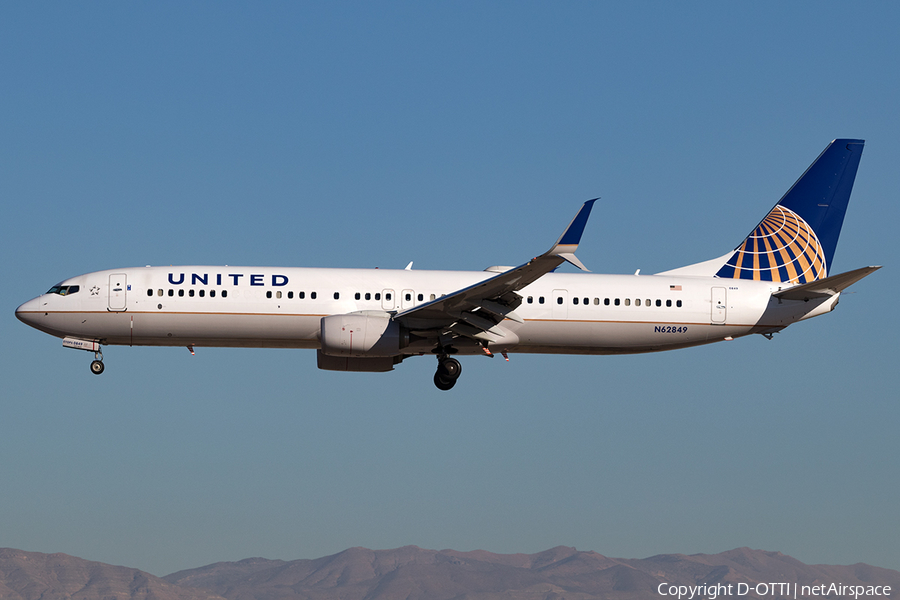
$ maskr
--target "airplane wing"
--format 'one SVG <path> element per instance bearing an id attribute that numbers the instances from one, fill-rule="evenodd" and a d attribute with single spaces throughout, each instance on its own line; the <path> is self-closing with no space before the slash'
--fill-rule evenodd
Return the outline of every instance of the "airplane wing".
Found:
<path id="1" fill-rule="evenodd" d="M 506 335 L 499 323 L 508 318 L 517 322 L 524 322 L 514 311 L 522 302 L 522 297 L 516 292 L 553 270 L 566 261 L 583 270 L 588 271 L 574 255 L 596 198 L 586 202 L 557 241 L 548 251 L 524 264 L 506 271 L 473 285 L 396 314 L 393 318 L 401 322 L 412 331 L 445 330 L 482 342 L 499 340 Z"/>
<path id="2" fill-rule="evenodd" d="M 795 286 L 772 294 L 775 298 L 790 300 L 799 300 L 804 301 L 816 298 L 833 296 L 875 271 L 881 268 L 881 266 L 869 266 Z"/>

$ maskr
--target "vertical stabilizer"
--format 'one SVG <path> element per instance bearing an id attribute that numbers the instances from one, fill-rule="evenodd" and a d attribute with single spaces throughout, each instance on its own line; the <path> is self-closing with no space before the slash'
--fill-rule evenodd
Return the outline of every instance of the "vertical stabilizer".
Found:
<path id="1" fill-rule="evenodd" d="M 836 247 L 864 144 L 863 140 L 837 139 L 830 144 L 797 181 L 763 220 L 734 251 L 715 275 L 721 278 L 745 279 L 794 283 L 807 283 L 827 276 Z"/>

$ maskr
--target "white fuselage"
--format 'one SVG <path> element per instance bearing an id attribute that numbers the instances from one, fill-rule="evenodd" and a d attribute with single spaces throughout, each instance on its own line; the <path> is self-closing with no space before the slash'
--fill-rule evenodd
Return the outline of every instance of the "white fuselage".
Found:
<path id="1" fill-rule="evenodd" d="M 131 268 L 88 273 L 62 282 L 63 287 L 79 286 L 75 293 L 46 293 L 21 305 L 16 314 L 21 320 L 52 335 L 119 345 L 318 348 L 322 317 L 360 311 L 385 311 L 389 313 L 405 310 L 489 278 L 497 272 L 305 268 L 187 266 Z M 781 301 L 771 296 L 783 284 L 768 282 L 690 276 L 570 274 L 549 273 L 518 292 L 524 299 L 515 311 L 523 322 L 506 319 L 502 324 L 505 334 L 489 345 L 492 350 L 510 352 L 582 354 L 613 354 L 648 352 L 685 347 L 778 330 L 794 322 L 832 310 L 837 303 L 838 295 L 810 301 Z M 433 344 L 418 346 L 414 338 L 401 352 L 406 355 L 429 352 Z M 459 353 L 481 353 L 481 347 L 462 345 Z"/>

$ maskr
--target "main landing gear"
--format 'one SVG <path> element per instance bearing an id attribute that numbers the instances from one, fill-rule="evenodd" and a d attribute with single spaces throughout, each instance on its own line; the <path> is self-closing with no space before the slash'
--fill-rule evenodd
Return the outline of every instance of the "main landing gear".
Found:
<path id="1" fill-rule="evenodd" d="M 443 391 L 451 390 L 455 384 L 461 373 L 462 369 L 460 362 L 456 359 L 445 354 L 438 355 L 438 367 L 434 377 L 434 382 L 437 388 Z"/>

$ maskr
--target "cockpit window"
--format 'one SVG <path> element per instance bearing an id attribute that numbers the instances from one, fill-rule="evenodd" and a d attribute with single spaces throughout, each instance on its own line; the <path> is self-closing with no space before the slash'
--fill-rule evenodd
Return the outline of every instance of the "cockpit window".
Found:
<path id="1" fill-rule="evenodd" d="M 80 290 L 80 286 L 76 285 L 65 286 L 63 285 L 55 285 L 46 293 L 51 294 L 57 294 L 63 296 L 72 294 L 76 293 Z"/>

